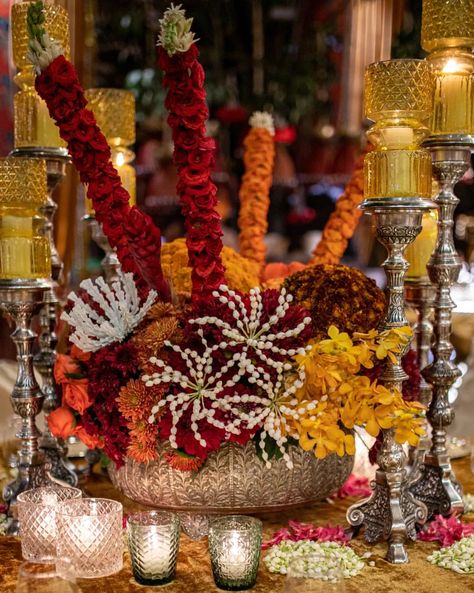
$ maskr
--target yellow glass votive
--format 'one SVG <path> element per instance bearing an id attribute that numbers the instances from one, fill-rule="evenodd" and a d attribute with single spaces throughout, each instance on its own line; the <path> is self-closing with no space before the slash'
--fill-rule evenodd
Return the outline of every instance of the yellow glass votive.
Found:
<path id="1" fill-rule="evenodd" d="M 437 226 L 438 215 L 436 209 L 423 214 L 422 230 L 413 243 L 407 247 L 404 256 L 410 266 L 405 277 L 408 280 L 413 280 L 428 279 L 427 264 L 433 252 L 436 245 L 438 233 Z"/>
<path id="2" fill-rule="evenodd" d="M 43 235 L 44 218 L 39 215 L 38 210 L 47 200 L 46 168 L 45 162 L 39 159 L 12 157 L 0 158 L 0 279 L 23 279 L 48 278 L 51 274 L 51 263 L 50 244 L 48 238 Z"/>
<path id="3" fill-rule="evenodd" d="M 469 50 L 459 49 L 448 49 L 436 51 L 427 58 L 433 66 L 435 74 L 435 84 L 432 125 L 432 135 L 451 134 L 474 134 L 474 103 L 473 99 L 474 91 L 474 55 Z"/>
<path id="4" fill-rule="evenodd" d="M 364 197 L 369 198 L 375 198 L 420 197 L 429 199 L 431 195 L 431 183 L 432 161 L 429 152 L 422 149 L 416 150 L 375 150 L 367 154 L 364 163 Z"/>
<path id="5" fill-rule="evenodd" d="M 33 68 L 26 58 L 28 48 L 27 13 L 30 2 L 23 2 L 12 5 L 12 42 L 13 60 L 19 71 L 15 78 L 15 82 L 21 89 L 14 95 L 14 142 L 15 148 L 35 147 L 58 148 L 64 148 L 66 145 L 60 137 L 58 129 L 49 115 L 47 107 L 43 100 L 37 94 L 34 87 L 34 75 Z M 59 43 L 64 48 L 66 57 L 69 57 L 69 24 L 67 11 L 59 5 L 46 3 L 44 7 L 45 21 L 45 27 L 50 37 Z"/>
<path id="6" fill-rule="evenodd" d="M 428 151 L 420 148 L 420 144 L 429 133 L 428 123 L 432 110 L 432 96 L 434 79 L 431 67 L 425 60 L 391 60 L 370 64 L 366 70 L 365 81 L 365 115 L 375 122 L 367 133 L 369 139 L 375 145 L 375 150 L 367 154 L 364 163 L 364 195 L 365 199 L 431 197 L 431 157 Z"/>
<path id="7" fill-rule="evenodd" d="M 421 47 L 428 52 L 438 49 L 453 47 L 459 47 L 472 48 L 474 44 L 474 6 L 472 0 L 423 0 L 422 9 Z"/>

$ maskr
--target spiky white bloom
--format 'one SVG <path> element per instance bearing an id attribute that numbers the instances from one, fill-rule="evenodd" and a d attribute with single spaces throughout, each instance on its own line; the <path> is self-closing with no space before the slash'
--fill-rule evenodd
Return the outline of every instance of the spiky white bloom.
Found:
<path id="1" fill-rule="evenodd" d="M 205 447 L 206 443 L 199 431 L 198 421 L 204 420 L 212 426 L 223 429 L 230 433 L 239 434 L 239 430 L 233 422 L 224 423 L 214 417 L 216 410 L 213 404 L 220 398 L 227 398 L 222 392 L 237 385 L 244 374 L 246 369 L 246 359 L 236 352 L 217 372 L 213 367 L 213 354 L 220 348 L 220 344 L 215 344 L 211 347 L 203 335 L 203 331 L 199 328 L 198 333 L 205 348 L 202 355 L 188 348 L 184 350 L 179 346 L 168 341 L 164 344 L 178 353 L 186 366 L 187 373 L 176 370 L 155 357 L 150 358 L 150 362 L 158 366 L 161 370 L 150 375 L 143 375 L 142 380 L 149 386 L 172 383 L 181 387 L 180 392 L 169 394 L 152 408 L 149 422 L 153 423 L 163 407 L 168 405 L 172 415 L 172 425 L 169 440 L 172 447 L 179 448 L 176 441 L 177 425 L 187 410 L 192 409 L 191 418 L 191 429 L 195 438 L 201 446 Z M 232 369 L 232 375 L 226 379 L 222 378 Z"/>
<path id="2" fill-rule="evenodd" d="M 193 18 L 186 19 L 185 10 L 179 5 L 175 6 L 171 3 L 171 7 L 166 10 L 162 19 L 159 20 L 160 28 L 160 32 L 158 38 L 157 45 L 162 47 L 171 56 L 178 52 L 186 52 L 196 40 L 191 29 Z"/>
<path id="3" fill-rule="evenodd" d="M 281 355 L 288 359 L 296 355 L 302 355 L 306 352 L 304 348 L 292 349 L 285 349 L 278 345 L 279 341 L 298 336 L 311 321 L 310 316 L 306 317 L 296 327 L 274 333 L 270 330 L 284 319 L 293 300 L 293 296 L 282 287 L 278 300 L 278 306 L 267 321 L 263 323 L 263 295 L 259 288 L 250 289 L 250 312 L 247 311 L 247 307 L 238 293 L 230 289 L 225 285 L 221 285 L 218 291 L 213 291 L 213 296 L 229 308 L 235 321 L 233 325 L 215 316 L 206 316 L 190 321 L 191 324 L 204 325 L 213 325 L 220 329 L 227 342 L 224 343 L 228 346 L 242 345 L 244 354 L 249 358 L 255 355 L 264 363 L 278 370 L 280 363 L 272 358 L 273 354 Z M 290 370 L 293 366 L 287 362 L 283 370 Z"/>
<path id="4" fill-rule="evenodd" d="M 63 312 L 61 319 L 68 322 L 75 330 L 70 337 L 71 342 L 77 345 L 83 352 L 93 352 L 111 343 L 123 341 L 142 320 L 156 299 L 157 293 L 151 289 L 145 302 L 142 305 L 133 277 L 133 273 L 121 273 L 118 280 L 109 287 L 102 276 L 93 281 L 89 279 L 82 281 L 80 286 L 103 311 L 103 315 L 100 314 L 86 302 L 72 291 L 67 297 L 75 304 L 70 312 Z"/>
<path id="5" fill-rule="evenodd" d="M 48 33 L 44 33 L 41 37 L 41 41 L 35 38 L 29 40 L 28 46 L 27 59 L 34 67 L 36 74 L 40 74 L 44 70 L 59 56 L 65 54 L 64 49 L 60 44 L 49 37 Z"/>
<path id="6" fill-rule="evenodd" d="M 265 448 L 267 437 L 273 438 L 288 468 L 292 469 L 293 465 L 286 446 L 289 436 L 298 440 L 299 436 L 297 431 L 292 424 L 292 420 L 300 421 L 306 410 L 298 406 L 298 400 L 294 397 L 298 389 L 303 386 L 305 379 L 305 369 L 301 367 L 291 374 L 285 372 L 283 363 L 279 363 L 276 381 L 257 379 L 262 373 L 262 369 L 257 370 L 251 361 L 247 359 L 246 364 L 250 383 L 256 383 L 261 392 L 261 396 L 253 396 L 251 401 L 255 406 L 248 414 L 243 412 L 238 408 L 238 404 L 246 403 L 240 394 L 220 400 L 212 405 L 234 414 L 237 419 L 233 424 L 251 431 L 256 427 L 261 427 L 259 446 L 261 450 L 262 459 L 269 468 L 271 464 Z"/>
<path id="7" fill-rule="evenodd" d="M 255 111 L 249 119 L 249 125 L 253 128 L 263 128 L 269 131 L 269 132 L 274 137 L 275 131 L 273 118 L 270 113 L 263 111 Z"/>

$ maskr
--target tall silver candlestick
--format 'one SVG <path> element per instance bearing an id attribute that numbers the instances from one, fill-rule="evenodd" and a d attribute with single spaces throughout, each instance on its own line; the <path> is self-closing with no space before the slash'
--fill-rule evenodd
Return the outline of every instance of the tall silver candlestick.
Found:
<path id="1" fill-rule="evenodd" d="M 41 434 L 36 425 L 36 416 L 41 412 L 44 396 L 34 376 L 32 347 L 37 335 L 31 329 L 31 318 L 41 309 L 45 296 L 49 289 L 49 283 L 43 280 L 0 280 L 0 308 L 15 322 L 15 329 L 11 336 L 16 347 L 18 367 L 16 381 L 11 396 L 12 409 L 21 419 L 21 427 L 16 436 L 22 441 L 19 454 L 18 477 L 5 487 L 3 495 L 11 513 L 19 492 L 51 483 L 46 471 L 44 454 L 39 447 L 39 439 Z M 13 520 L 10 531 L 15 533 L 19 527 L 17 521 Z"/>
<path id="2" fill-rule="evenodd" d="M 353 505 L 348 509 L 347 518 L 350 524 L 355 528 L 365 527 L 365 540 L 372 544 L 382 539 L 388 540 L 389 545 L 386 557 L 389 562 L 400 564 L 408 561 L 405 543 L 407 539 L 416 540 L 416 524 L 426 521 L 427 510 L 424 504 L 415 499 L 407 488 L 406 475 L 407 457 L 401 444 L 395 441 L 393 429 L 383 430 L 383 441 L 377 457 L 378 467 L 372 495 L 367 499 Z M 408 322 L 405 315 L 404 300 L 404 275 L 409 265 L 403 257 L 406 247 L 415 240 L 416 236 L 420 233 L 423 210 L 432 205 L 420 199 L 393 199 L 387 198 L 383 200 L 366 200 L 361 207 L 372 215 L 373 223 L 378 241 L 387 249 L 388 257 L 382 265 L 387 277 L 388 306 L 385 319 L 381 329 L 386 330 L 406 326 Z M 397 355 L 395 364 L 389 359 L 379 380 L 390 390 L 397 389 L 401 391 L 403 382 L 407 377 L 401 365 L 401 358 L 409 348 L 408 343 L 404 350 Z"/>
<path id="3" fill-rule="evenodd" d="M 461 266 L 461 262 L 454 245 L 453 236 L 453 212 L 459 200 L 453 193 L 454 186 L 468 168 L 470 163 L 470 151 L 474 143 L 474 138 L 470 136 L 442 136 L 429 138 L 424 145 L 431 150 L 433 162 L 433 175 L 439 184 L 440 190 L 435 200 L 439 207 L 438 234 L 437 244 L 427 267 L 430 279 L 436 290 L 434 302 L 434 337 L 432 349 L 433 362 L 423 370 L 423 375 L 432 386 L 433 394 L 431 404 L 427 416 L 432 428 L 432 445 L 425 457 L 425 462 L 420 477 L 411 488 L 411 492 L 428 507 L 429 517 L 439 514 L 445 515 L 463 511 L 462 490 L 454 475 L 446 446 L 446 429 L 454 420 L 454 411 L 448 396 L 450 388 L 461 374 L 451 359 L 453 348 L 450 340 L 452 317 L 452 310 L 455 306 L 450 295 L 452 285 L 457 279 Z"/>
<path id="4" fill-rule="evenodd" d="M 59 303 L 57 292 L 59 284 L 62 280 L 63 264 L 57 250 L 54 238 L 54 217 L 57 209 L 57 205 L 52 196 L 53 192 L 66 175 L 66 168 L 70 158 L 66 149 L 60 148 L 54 148 L 27 147 L 13 150 L 11 155 L 21 157 L 42 158 L 46 164 L 48 198 L 44 205 L 39 208 L 45 220 L 42 231 L 49 241 L 51 253 L 51 279 L 49 283 L 49 290 L 45 292 L 45 301 L 40 313 L 40 328 L 39 343 L 40 349 L 34 358 L 35 365 L 42 377 L 42 390 L 44 397 L 43 409 L 45 417 L 45 424 L 40 445 L 46 456 L 52 476 L 72 486 L 77 486 L 78 478 L 73 465 L 67 458 L 65 445 L 52 435 L 48 427 L 47 418 L 50 412 L 57 408 L 60 403 L 54 378 L 54 368 L 56 357 L 57 336 L 56 332 Z"/>

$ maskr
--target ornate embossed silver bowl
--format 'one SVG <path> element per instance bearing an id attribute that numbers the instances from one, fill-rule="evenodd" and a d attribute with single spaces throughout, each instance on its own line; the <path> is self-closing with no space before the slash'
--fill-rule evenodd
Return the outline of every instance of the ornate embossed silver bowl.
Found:
<path id="1" fill-rule="evenodd" d="M 339 457 L 333 454 L 322 460 L 315 458 L 314 454 L 293 446 L 288 450 L 294 466 L 290 471 L 282 459 L 273 462 L 269 468 L 256 456 L 254 443 L 250 442 L 244 446 L 228 443 L 216 452 L 210 454 L 206 462 L 197 473 L 179 471 L 171 468 L 162 455 L 157 461 L 141 464 L 129 459 L 118 471 L 112 463 L 109 467 L 109 474 L 114 485 L 132 500 L 145 505 L 187 513 L 198 513 L 202 515 L 221 513 L 256 513 L 279 510 L 327 498 L 339 489 L 346 480 L 352 470 L 354 458 L 350 456 Z"/>

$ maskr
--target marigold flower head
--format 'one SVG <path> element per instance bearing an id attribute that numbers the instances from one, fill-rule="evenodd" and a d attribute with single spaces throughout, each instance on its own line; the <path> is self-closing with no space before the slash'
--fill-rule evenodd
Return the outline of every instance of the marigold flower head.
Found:
<path id="1" fill-rule="evenodd" d="M 173 294 L 178 297 L 183 296 L 189 297 L 192 285 L 191 280 L 191 269 L 188 262 L 188 254 L 185 239 L 177 239 L 169 243 L 165 243 L 162 247 L 162 253 L 161 257 L 163 270 L 166 279 L 170 284 Z M 223 263 L 225 270 L 224 272 L 226 283 L 231 289 L 247 292 L 251 289 L 260 285 L 258 273 L 258 267 L 255 263 L 241 256 L 231 248 L 224 246 L 221 254 Z"/>
<path id="2" fill-rule="evenodd" d="M 347 332 L 350 336 L 355 332 L 367 332 L 379 326 L 384 316 L 386 304 L 384 293 L 376 286 L 374 281 L 368 278 L 360 270 L 342 265 L 315 265 L 307 268 L 288 277 L 283 285 L 295 298 L 295 302 L 303 306 L 311 312 L 313 323 L 313 337 L 319 340 L 325 338 L 331 325 L 335 326 L 342 332 Z"/>

